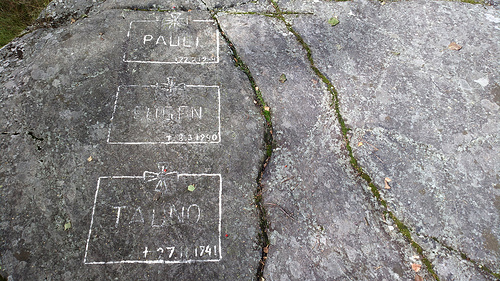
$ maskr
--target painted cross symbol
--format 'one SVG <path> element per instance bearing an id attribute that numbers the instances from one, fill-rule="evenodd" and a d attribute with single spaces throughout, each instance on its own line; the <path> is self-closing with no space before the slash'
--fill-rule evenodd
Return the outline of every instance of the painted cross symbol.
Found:
<path id="1" fill-rule="evenodd" d="M 167 172 L 167 168 L 161 167 L 160 172 L 157 173 L 153 172 L 145 171 L 143 174 L 143 179 L 147 182 L 157 181 L 154 191 L 162 192 L 166 192 L 168 188 L 168 185 L 167 180 L 173 175 L 177 176 L 178 172 Z"/>
<path id="2" fill-rule="evenodd" d="M 185 24 L 184 23 L 180 21 L 185 19 L 183 18 L 181 18 L 182 13 L 172 13 L 171 15 L 170 13 L 171 19 L 167 20 L 165 20 L 166 24 L 167 24 L 169 29 L 171 29 L 172 27 L 176 28 L 175 27 Z M 188 24 L 188 20 L 186 19 L 185 18 L 186 22 L 186 26 Z"/>

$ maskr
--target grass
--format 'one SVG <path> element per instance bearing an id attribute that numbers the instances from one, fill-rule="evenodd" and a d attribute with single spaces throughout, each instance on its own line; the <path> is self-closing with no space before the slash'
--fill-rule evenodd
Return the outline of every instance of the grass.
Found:
<path id="1" fill-rule="evenodd" d="M 260 109 L 265 121 L 264 140 L 266 153 L 262 159 L 260 171 L 256 179 L 257 187 L 254 196 L 254 201 L 259 217 L 259 221 L 260 233 L 258 233 L 258 243 L 262 248 L 261 255 L 261 259 L 258 266 L 255 280 L 259 281 L 264 280 L 263 275 L 270 243 L 267 231 L 269 227 L 269 223 L 267 219 L 267 213 L 264 206 L 262 194 L 263 190 L 262 180 L 264 172 L 269 162 L 273 152 L 273 131 L 270 108 L 268 107 L 258 86 L 249 68 L 238 54 L 236 48 L 222 29 L 214 11 L 210 11 L 212 17 L 215 22 L 218 29 L 223 38 L 226 42 L 232 54 L 235 66 L 245 73 L 254 92 L 254 100 L 256 104 Z"/>
<path id="2" fill-rule="evenodd" d="M 0 0 L 0 47 L 4 46 L 17 36 L 38 17 L 39 13 L 47 6 L 50 0 Z"/>

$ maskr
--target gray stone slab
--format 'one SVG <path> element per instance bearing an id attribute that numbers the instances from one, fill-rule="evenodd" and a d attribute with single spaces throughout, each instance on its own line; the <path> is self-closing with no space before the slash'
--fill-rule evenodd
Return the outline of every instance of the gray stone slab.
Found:
<path id="1" fill-rule="evenodd" d="M 253 101 L 253 94 L 247 78 L 234 65 L 229 53 L 219 45 L 218 31 L 208 13 L 200 10 L 168 12 L 164 13 L 105 8 L 96 4 L 85 16 L 72 23 L 68 21 L 56 28 L 39 28 L 1 49 L 1 166 L 0 170 L 1 230 L 0 261 L 1 275 L 9 280 L 171 280 L 249 280 L 254 278 L 262 251 L 256 244 L 259 231 L 258 215 L 253 204 L 257 178 L 263 155 L 263 119 Z M 128 53 L 140 52 L 142 62 L 126 62 Z M 146 35 L 155 39 L 143 41 Z"/>
<path id="2" fill-rule="evenodd" d="M 179 10 L 183 11 L 192 10 L 223 10 L 228 8 L 247 4 L 254 1 L 230 0 L 203 0 L 199 1 L 185 0 L 178 1 L 168 0 L 149 0 L 145 1 L 127 0 L 107 0 L 104 4 L 104 8 L 143 10 Z"/>
<path id="3" fill-rule="evenodd" d="M 271 109 L 275 144 L 273 155 L 263 180 L 265 206 L 268 212 L 270 245 L 264 277 L 268 280 L 326 280 L 355 278 L 362 279 L 367 278 L 391 280 L 406 280 L 412 278 L 411 269 L 403 266 L 412 255 L 411 248 L 392 237 L 385 230 L 375 206 L 350 168 L 344 149 L 339 127 L 329 106 L 329 95 L 309 67 L 302 50 L 293 36 L 276 19 L 251 15 L 220 15 L 219 20 L 244 61 L 248 63 L 259 88 Z M 287 79 L 284 83 L 280 82 L 280 75 L 284 73 Z M 245 33 L 244 29 L 255 30 L 251 34 Z"/>
<path id="4" fill-rule="evenodd" d="M 409 1 L 393 2 L 363 1 L 336 2 L 280 1 L 278 5 L 285 14 L 279 14 L 269 1 L 64 1 L 53 1 L 29 32 L 0 50 L 0 130 L 2 163 L 0 167 L 0 276 L 12 280 L 137 280 L 252 280 L 262 274 L 265 280 L 422 280 L 498 280 L 499 257 L 499 61 L 499 14 L 496 0 L 485 6 L 443 1 Z M 350 129 L 347 134 L 355 159 L 377 186 L 387 208 L 374 196 L 366 181 L 354 168 L 324 77 L 339 89 L 340 113 Z M 261 109 L 271 111 L 273 146 L 272 156 L 265 162 L 266 129 Z M 263 224 L 254 198 L 260 187 L 263 192 L 262 206 L 266 211 L 268 246 L 260 238 Z M 410 241 L 401 233 L 388 211 L 409 229 Z M 260 108 L 252 87 L 257 87 L 268 108 Z M 256 85 L 234 63 L 247 65 Z M 215 12 L 223 33 L 219 32 L 208 11 Z M 461 45 L 461 50 L 448 49 L 451 41 Z M 318 70 L 313 72 L 306 46 Z M 340 21 L 333 27 L 328 21 L 334 16 Z M 227 43 L 240 54 L 234 59 Z M 264 273 L 259 263 L 263 253 L 265 264 Z M 391 178 L 390 189 L 384 188 L 386 178 Z M 292 34 L 283 19 L 297 32 Z"/>
<path id="5" fill-rule="evenodd" d="M 390 207 L 407 225 L 417 239 L 428 246 L 427 251 L 431 257 L 436 257 L 435 267 L 443 271 L 441 276 L 452 279 L 464 278 L 459 269 L 451 269 L 446 264 L 447 255 L 437 250 L 447 245 L 479 263 L 495 271 L 500 267 L 499 260 L 500 215 L 498 207 L 499 185 L 499 123 L 498 76 L 499 64 L 498 47 L 500 14 L 498 10 L 485 6 L 460 3 L 414 1 L 382 4 L 364 2 L 350 5 L 312 6 L 306 9 L 315 11 L 315 17 L 290 18 L 311 48 L 318 66 L 339 87 L 342 114 L 352 129 L 351 139 L 354 154 L 379 186 L 384 187 L 384 177 L 392 178 L 391 189 L 382 189 L 382 195 L 388 202 Z M 331 27 L 327 22 L 331 16 L 337 16 L 342 24 Z M 455 42 L 463 47 L 458 51 L 448 49 L 450 42 Z M 310 32 L 311 26 L 315 26 L 316 33 Z"/>
<path id="6" fill-rule="evenodd" d="M 300 14 L 286 15 L 287 19 L 310 47 L 316 66 L 338 87 L 342 114 L 351 130 L 349 136 L 355 157 L 378 186 L 391 211 L 409 228 L 412 239 L 421 246 L 439 278 L 447 280 L 473 280 L 496 279 L 488 270 L 498 273 L 499 214 L 498 209 L 498 104 L 496 95 L 498 75 L 498 11 L 492 7 L 462 3 L 422 2 L 381 3 L 361 1 L 340 3 L 280 1 L 283 11 Z M 332 119 L 334 114 L 328 106 L 328 93 L 317 88 L 318 77 L 309 71 L 309 62 L 304 59 L 305 52 L 281 21 L 254 14 L 274 12 L 268 2 L 239 8 L 245 15 L 220 15 L 222 24 L 251 70 L 272 111 L 276 145 L 268 172 L 264 178 L 265 199 L 271 225 L 269 232 L 271 240 L 265 275 L 270 280 L 306 279 L 367 278 L 406 279 L 415 274 L 411 264 L 421 264 L 422 256 L 407 247 L 391 221 L 381 221 L 381 211 L 372 206 L 364 183 L 352 175 L 337 125 Z M 377 232 L 377 242 L 384 246 L 375 250 L 363 248 Z M 451 42 L 458 42 L 463 48 L 457 52 L 448 48 Z M 385 177 L 392 179 L 390 190 L 383 189 Z M 327 20 L 336 16 L 341 22 L 332 27 Z M 360 231 L 364 215 L 371 226 Z M 288 78 L 285 83 L 278 82 L 282 73 Z M 254 35 L 244 34 L 246 28 L 254 29 Z M 402 250 L 395 255 L 393 246 Z"/>

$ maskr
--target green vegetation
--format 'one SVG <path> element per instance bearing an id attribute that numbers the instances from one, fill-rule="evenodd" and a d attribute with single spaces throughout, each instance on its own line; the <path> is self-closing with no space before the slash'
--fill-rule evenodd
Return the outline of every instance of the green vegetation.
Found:
<path id="1" fill-rule="evenodd" d="M 483 0 L 478 1 L 474 0 L 449 0 L 447 1 L 462 2 L 472 4 L 485 4 L 485 1 Z"/>
<path id="2" fill-rule="evenodd" d="M 479 268 L 493 276 L 497 279 L 500 280 L 500 273 L 495 272 L 490 269 L 485 265 L 483 265 L 476 261 L 470 258 L 463 252 L 459 250 L 456 250 L 442 242 L 437 239 L 439 238 L 434 237 L 430 236 L 432 237 L 428 237 L 435 241 L 437 243 L 444 247 L 449 251 L 454 253 L 459 254 L 462 259 L 469 262 L 473 264 Z"/>
<path id="3" fill-rule="evenodd" d="M 261 182 L 265 170 L 269 162 L 273 152 L 273 131 L 270 107 L 267 105 L 257 84 L 247 65 L 242 60 L 233 44 L 222 29 L 216 16 L 213 11 L 210 11 L 220 33 L 230 49 L 232 54 L 235 66 L 245 73 L 254 92 L 254 102 L 260 109 L 262 114 L 265 119 L 264 143 L 266 151 L 261 163 L 260 171 L 257 178 L 256 177 L 257 188 L 254 195 L 254 200 L 255 206 L 259 215 L 259 222 L 260 232 L 257 237 L 259 245 L 262 247 L 261 258 L 257 269 L 256 280 L 264 280 L 263 275 L 269 247 L 270 243 L 267 231 L 269 227 L 269 223 L 267 217 L 267 213 L 264 204 L 262 196 L 263 187 Z"/>
<path id="4" fill-rule="evenodd" d="M 0 47 L 4 46 L 17 36 L 38 17 L 39 13 L 47 6 L 50 1 L 48 0 L 0 0 Z"/>

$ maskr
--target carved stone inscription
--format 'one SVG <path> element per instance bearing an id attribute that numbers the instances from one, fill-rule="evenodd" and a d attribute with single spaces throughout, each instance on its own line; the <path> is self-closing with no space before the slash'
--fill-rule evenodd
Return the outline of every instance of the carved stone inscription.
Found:
<path id="1" fill-rule="evenodd" d="M 185 174 L 163 170 L 159 172 L 146 172 L 141 176 L 116 176 L 100 177 L 98 181 L 84 261 L 87 264 L 139 263 L 181 263 L 217 261 L 221 260 L 221 202 L 222 182 L 220 174 Z"/>
<path id="2" fill-rule="evenodd" d="M 189 13 L 172 13 L 162 20 L 138 20 L 130 22 L 127 38 L 128 39 L 126 49 L 123 60 L 126 62 L 145 63 L 186 64 L 194 64 L 219 63 L 219 35 L 213 20 L 209 19 L 196 19 Z"/>
<path id="3" fill-rule="evenodd" d="M 145 171 L 141 176 L 103 176 L 98 178 L 84 258 L 84 264 L 158 263 L 163 264 L 174 263 L 217 262 L 222 258 L 221 243 L 221 211 L 222 179 L 220 174 L 191 174 L 168 170 L 160 163 L 156 172 Z M 106 143 L 113 145 L 170 144 L 198 144 L 219 143 L 221 136 L 220 88 L 214 85 L 191 85 L 177 82 L 173 77 L 166 77 L 164 81 L 151 85 L 119 85 L 114 100 Z M 123 60 L 128 63 L 197 64 L 219 63 L 219 43 L 218 32 L 213 20 L 196 19 L 191 13 L 170 13 L 160 20 L 137 20 L 130 22 Z"/>
<path id="4" fill-rule="evenodd" d="M 216 143 L 220 142 L 220 92 L 218 86 L 193 85 L 177 84 L 170 78 L 168 83 L 153 85 L 132 85 L 120 86 L 117 92 L 107 141 L 111 144 L 153 144 Z"/>

